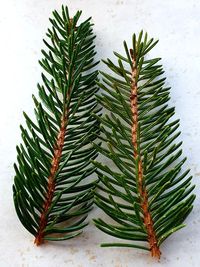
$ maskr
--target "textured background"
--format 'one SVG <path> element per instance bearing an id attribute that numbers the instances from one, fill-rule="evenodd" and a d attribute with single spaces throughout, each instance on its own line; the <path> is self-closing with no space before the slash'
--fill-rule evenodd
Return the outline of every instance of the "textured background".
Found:
<path id="1" fill-rule="evenodd" d="M 0 206 L 0 266 L 4 267 L 11 266 L 31 267 L 44 266 L 53 267 L 68 266 L 72 267 L 101 266 L 109 267 L 150 266 L 174 266 L 179 267 L 200 266 L 200 252 L 199 248 L 200 236 L 200 188 L 199 184 L 200 172 L 200 110 L 199 106 L 200 100 L 199 75 L 200 71 L 200 2 L 196 0 L 170 0 L 166 1 L 152 0 L 137 1 L 133 0 L 74 0 L 70 1 L 50 0 L 7 0 L 1 1 L 0 8 L 0 88 L 1 92 L 0 97 Z M 40 68 L 37 61 L 41 56 L 40 50 L 43 46 L 42 40 L 49 25 L 48 19 L 53 9 L 60 9 L 61 3 L 69 6 L 72 16 L 77 9 L 82 9 L 84 19 L 92 15 L 95 23 L 94 29 L 97 35 L 96 43 L 98 54 L 97 58 L 113 57 L 112 50 L 122 51 L 122 42 L 125 38 L 129 43 L 133 31 L 137 33 L 142 29 L 148 31 L 149 35 L 161 39 L 151 55 L 161 56 L 166 73 L 168 85 L 172 86 L 171 95 L 171 105 L 176 105 L 176 116 L 181 119 L 181 125 L 184 154 L 188 156 L 187 166 L 191 168 L 196 188 L 197 197 L 194 210 L 187 220 L 187 227 L 171 236 L 162 246 L 162 258 L 159 264 L 143 252 L 124 248 L 99 248 L 99 242 L 111 240 L 112 238 L 95 229 L 92 223 L 79 238 L 61 243 L 51 243 L 38 248 L 33 245 L 33 238 L 20 224 L 14 210 L 12 199 L 13 163 L 16 157 L 15 146 L 20 140 L 19 123 L 25 123 L 21 111 L 25 110 L 29 115 L 33 113 L 32 93 L 37 94 L 36 84 L 40 79 Z M 100 210 L 95 209 L 92 215 L 96 216 L 101 214 Z"/>

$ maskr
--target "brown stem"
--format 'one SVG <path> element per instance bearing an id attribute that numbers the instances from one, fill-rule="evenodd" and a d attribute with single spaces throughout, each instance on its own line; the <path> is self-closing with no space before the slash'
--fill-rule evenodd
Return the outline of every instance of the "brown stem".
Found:
<path id="1" fill-rule="evenodd" d="M 50 174 L 48 178 L 48 185 L 46 197 L 45 201 L 43 205 L 43 212 L 41 213 L 39 225 L 39 229 L 34 242 L 37 246 L 43 243 L 44 231 L 45 228 L 47 224 L 48 215 L 47 214 L 51 204 L 54 195 L 55 189 L 55 176 L 58 169 L 62 153 L 64 142 L 65 137 L 67 129 L 67 125 L 69 112 L 69 108 L 66 108 L 64 114 L 61 119 L 61 124 L 60 129 L 57 136 L 57 140 L 54 147 L 54 151 L 52 161 L 51 163 Z M 70 18 L 70 19 L 68 27 L 68 34 L 70 35 L 72 30 L 73 18 Z M 66 99 L 68 100 L 70 96 L 71 90 L 71 86 L 70 86 L 68 91 L 67 92 Z M 67 74 L 66 72 L 66 77 L 68 80 Z M 75 29 L 76 31 L 76 26 Z"/>
<path id="2" fill-rule="evenodd" d="M 140 157 L 139 158 L 138 166 L 139 172 L 139 178 L 138 185 L 139 183 L 140 202 L 143 213 L 144 218 L 143 216 L 144 224 L 145 226 L 147 231 L 149 244 L 152 257 L 157 257 L 159 260 L 161 253 L 158 244 L 156 234 L 154 230 L 153 220 L 149 211 L 148 196 L 146 189 L 144 186 L 143 179 L 143 167 L 141 157 L 139 152 L 138 135 L 138 91 L 137 93 L 138 89 L 136 78 L 138 70 L 136 64 L 136 57 L 131 48 L 130 52 L 132 60 L 132 72 L 131 93 L 130 97 L 132 116 L 132 127 L 131 131 L 132 135 L 132 142 L 134 150 L 134 158 Z"/>
<path id="3" fill-rule="evenodd" d="M 68 114 L 68 110 L 67 110 L 65 115 L 61 120 L 61 126 L 58 134 L 57 139 L 54 150 L 54 152 L 51 164 L 50 174 L 48 178 L 48 186 L 47 190 L 46 199 L 43 205 L 43 212 L 41 213 L 39 225 L 39 229 L 34 242 L 37 245 L 43 244 L 44 230 L 47 224 L 47 213 L 52 202 L 53 197 L 55 189 L 55 176 L 57 171 L 59 167 L 59 163 L 61 158 L 64 141 L 66 130 L 66 125 Z"/>

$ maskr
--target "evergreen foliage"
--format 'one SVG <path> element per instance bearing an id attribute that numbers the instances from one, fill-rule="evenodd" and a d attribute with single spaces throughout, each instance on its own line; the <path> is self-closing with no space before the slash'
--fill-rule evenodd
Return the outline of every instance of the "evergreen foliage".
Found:
<path id="1" fill-rule="evenodd" d="M 176 231 L 185 226 L 184 221 L 192 209 L 195 196 L 191 193 L 194 187 L 191 183 L 192 176 L 188 176 L 189 170 L 182 171 L 182 167 L 186 159 L 182 157 L 181 142 L 177 142 L 179 122 L 173 118 L 175 108 L 168 105 L 170 90 L 165 84 L 162 66 L 159 62 L 160 58 L 149 58 L 148 53 L 158 43 L 141 32 L 138 37 L 134 34 L 132 40 L 132 48 L 128 50 L 128 44 L 124 42 L 125 55 L 114 52 L 117 59 L 116 63 L 108 59 L 104 61 L 110 72 L 101 72 L 103 81 L 98 83 L 103 92 L 98 98 L 107 113 L 99 119 L 101 123 L 101 132 L 100 139 L 104 142 L 102 147 L 95 146 L 100 153 L 107 158 L 109 165 L 94 161 L 100 181 L 96 195 L 95 202 L 112 220 L 108 220 L 100 218 L 94 220 L 97 227 L 104 232 L 115 237 L 127 241 L 118 243 L 106 243 L 101 246 L 113 246 L 132 247 L 149 250 L 152 256 L 160 258 L 160 246 L 164 240 Z"/>
<path id="2" fill-rule="evenodd" d="M 98 115 L 100 111 L 94 94 L 99 90 L 95 83 L 98 73 L 94 68 L 98 62 L 94 62 L 95 46 L 93 42 L 95 38 L 92 28 L 91 17 L 80 24 L 81 11 L 78 11 L 74 17 L 70 18 L 68 8 L 63 6 L 61 14 L 56 11 L 52 12 L 54 18 L 50 19 L 51 27 L 47 32 L 48 41 L 44 40 L 47 50 L 42 50 L 43 58 L 39 62 L 43 69 L 42 77 L 43 85 L 38 84 L 39 100 L 33 95 L 36 120 L 31 120 L 28 115 L 24 113 L 27 127 L 21 126 L 21 130 L 23 143 L 17 146 L 17 162 L 14 166 L 16 174 L 14 180 L 13 190 L 14 194 L 14 202 L 17 214 L 22 224 L 35 238 L 35 242 L 38 246 L 45 240 L 59 241 L 71 238 L 80 234 L 83 228 L 87 225 L 86 218 L 93 205 L 93 192 L 96 182 L 91 176 L 96 168 L 89 161 L 96 158 L 97 152 L 91 143 L 99 132 L 99 122 L 92 114 Z"/>

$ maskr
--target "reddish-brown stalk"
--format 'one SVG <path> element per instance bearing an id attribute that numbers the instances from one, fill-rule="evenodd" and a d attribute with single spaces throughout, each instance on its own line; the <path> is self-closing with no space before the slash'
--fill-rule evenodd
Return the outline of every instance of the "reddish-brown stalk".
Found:
<path id="1" fill-rule="evenodd" d="M 138 176 L 139 182 L 138 180 L 140 197 L 140 202 L 143 214 L 143 220 L 147 231 L 149 244 L 152 257 L 157 257 L 159 260 L 161 253 L 158 244 L 155 231 L 154 230 L 153 220 L 149 211 L 148 195 L 145 186 L 144 188 L 143 177 L 143 166 L 141 156 L 139 155 L 138 132 L 138 87 L 136 79 L 138 70 L 136 64 L 136 57 L 131 48 L 130 52 L 132 60 L 132 75 L 130 100 L 132 115 L 132 127 L 131 131 L 132 135 L 132 143 L 134 148 L 134 152 L 133 154 L 134 158 L 140 157 L 139 158 L 138 166 L 139 172 Z"/>

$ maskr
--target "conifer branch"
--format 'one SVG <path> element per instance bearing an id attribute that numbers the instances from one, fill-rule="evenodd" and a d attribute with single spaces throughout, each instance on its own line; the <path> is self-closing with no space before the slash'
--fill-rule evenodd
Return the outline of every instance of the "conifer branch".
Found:
<path id="1" fill-rule="evenodd" d="M 133 45 L 130 50 L 124 41 L 125 55 L 113 52 L 118 59 L 118 64 L 114 63 L 109 59 L 103 61 L 108 67 L 111 73 L 102 72 L 102 82 L 97 82 L 104 93 L 96 97 L 107 112 L 99 120 L 101 124 L 101 133 L 99 137 L 103 142 L 103 146 L 95 148 L 111 162 L 114 167 L 96 161 L 92 161 L 97 168 L 97 173 L 101 182 L 96 192 L 95 203 L 116 223 L 110 223 L 100 218 L 94 220 L 97 227 L 104 232 L 117 238 L 129 241 L 125 243 L 103 243 L 102 247 L 115 246 L 130 247 L 149 250 L 153 257 L 160 258 L 160 245 L 171 234 L 185 226 L 183 222 L 192 209 L 195 196 L 191 193 L 195 187 L 191 183 L 192 176 L 187 177 L 189 170 L 182 172 L 182 166 L 186 159 L 181 157 L 182 151 L 180 147 L 182 143 L 175 141 L 181 132 L 176 132 L 179 125 L 179 120 L 173 120 L 174 108 L 169 107 L 168 103 L 169 97 L 169 88 L 164 86 L 165 80 L 162 76 L 163 72 L 162 66 L 157 64 L 161 58 L 146 59 L 147 53 L 158 43 L 141 32 L 137 38 L 133 34 Z"/>
<path id="2" fill-rule="evenodd" d="M 94 95 L 98 90 L 95 82 L 99 73 L 94 69 L 98 62 L 94 62 L 95 51 L 93 41 L 95 37 L 92 30 L 90 18 L 79 24 L 80 10 L 73 18 L 69 17 L 68 8 L 63 6 L 61 16 L 57 11 L 53 12 L 53 19 L 49 19 L 52 25 L 47 34 L 50 41 L 43 40 L 49 51 L 42 50 L 44 58 L 39 62 L 45 72 L 42 76 L 43 85 L 38 85 L 40 101 L 33 97 L 35 105 L 36 122 L 31 120 L 24 112 L 27 129 L 21 126 L 23 145 L 17 146 L 18 164 L 14 165 L 16 173 L 13 187 L 15 208 L 19 218 L 24 226 L 35 238 L 35 244 L 40 245 L 46 240 L 57 241 L 70 239 L 80 234 L 82 229 L 87 225 L 85 221 L 93 203 L 93 191 L 97 183 L 91 176 L 94 172 L 95 168 L 89 161 L 95 159 L 98 153 L 91 143 L 99 132 L 99 123 L 92 113 L 98 115 L 101 109 L 98 105 Z"/>

